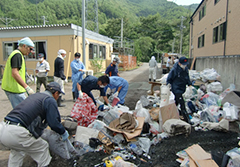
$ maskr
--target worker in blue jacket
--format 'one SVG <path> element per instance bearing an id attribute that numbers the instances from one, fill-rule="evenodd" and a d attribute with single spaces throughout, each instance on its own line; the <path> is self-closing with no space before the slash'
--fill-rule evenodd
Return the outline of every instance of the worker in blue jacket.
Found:
<path id="1" fill-rule="evenodd" d="M 81 81 L 78 82 L 75 91 L 75 96 L 80 98 L 80 100 L 83 96 L 83 92 L 87 94 L 92 99 L 96 106 L 96 102 L 92 93 L 90 92 L 93 90 L 99 90 L 100 92 L 100 96 L 102 96 L 104 100 L 109 107 L 111 106 L 107 98 L 106 94 L 104 90 L 104 87 L 109 84 L 109 77 L 107 76 L 102 76 L 98 78 L 94 76 L 90 75 L 89 75 Z"/>
<path id="2" fill-rule="evenodd" d="M 111 76 L 110 78 L 109 76 L 110 82 L 104 89 L 106 93 L 107 88 L 113 89 L 115 88 L 116 90 L 114 94 L 113 94 L 114 96 L 119 98 L 121 100 L 117 103 L 123 105 L 124 105 L 126 95 L 127 95 L 129 85 L 127 81 L 124 79 L 120 77 L 116 76 Z"/>
<path id="3" fill-rule="evenodd" d="M 80 61 L 81 54 L 77 52 L 76 52 L 74 56 L 75 56 L 75 59 L 71 62 L 70 67 L 71 65 L 72 75 L 72 92 L 73 100 L 74 102 L 77 97 L 75 97 L 75 91 L 77 83 L 77 82 L 81 82 L 83 80 L 83 76 L 84 74 L 85 68 L 84 64 Z"/>
<path id="4" fill-rule="evenodd" d="M 181 108 L 180 115 L 182 115 L 183 116 L 185 121 L 189 123 L 190 123 L 189 115 L 188 114 L 186 110 L 185 103 L 185 102 L 182 95 L 186 90 L 186 85 L 190 86 L 192 84 L 189 77 L 189 73 L 187 65 L 188 63 L 188 59 L 185 57 L 181 57 L 178 62 L 179 63 L 175 63 L 173 67 L 169 73 L 167 79 L 167 84 L 170 84 L 171 86 L 171 90 L 175 96 L 175 103 L 177 107 L 179 103 Z"/>
<path id="5" fill-rule="evenodd" d="M 116 66 L 120 63 L 120 59 L 118 57 L 114 57 L 112 63 L 110 63 L 108 67 L 107 67 L 104 75 L 108 75 L 109 77 L 112 76 L 120 76 L 118 72 L 118 66 Z"/>

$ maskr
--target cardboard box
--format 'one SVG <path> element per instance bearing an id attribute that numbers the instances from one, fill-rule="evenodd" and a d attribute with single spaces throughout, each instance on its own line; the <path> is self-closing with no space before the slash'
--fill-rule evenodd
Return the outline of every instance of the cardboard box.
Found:
<path id="1" fill-rule="evenodd" d="M 142 117 L 138 117 L 135 119 L 137 119 L 139 124 L 138 125 L 138 126 L 133 133 L 126 132 L 124 131 L 120 131 L 120 130 L 108 127 L 107 128 L 115 132 L 122 133 L 123 133 L 127 140 L 133 139 L 135 137 L 141 134 L 144 122 L 144 119 L 146 118 Z"/>
<path id="2" fill-rule="evenodd" d="M 170 104 L 169 104 L 160 108 L 159 115 L 159 130 L 161 133 L 163 129 L 162 127 L 166 120 L 171 119 L 179 119 L 179 115 L 178 110 L 175 104 L 176 103 L 172 103 Z"/>

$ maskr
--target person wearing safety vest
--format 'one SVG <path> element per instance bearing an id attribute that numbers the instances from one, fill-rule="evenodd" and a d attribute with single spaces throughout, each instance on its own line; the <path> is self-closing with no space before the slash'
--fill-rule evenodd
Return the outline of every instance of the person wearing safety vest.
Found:
<path id="1" fill-rule="evenodd" d="M 21 102 L 26 98 L 25 91 L 29 95 L 36 93 L 26 84 L 26 77 L 25 79 L 26 70 L 24 56 L 22 55 L 27 55 L 32 51 L 34 46 L 35 46 L 31 39 L 28 37 L 26 37 L 18 41 L 18 48 L 11 53 L 8 58 L 6 63 L 2 80 L 2 84 L 1 86 L 8 98 L 11 103 L 12 107 L 14 108 Z"/>

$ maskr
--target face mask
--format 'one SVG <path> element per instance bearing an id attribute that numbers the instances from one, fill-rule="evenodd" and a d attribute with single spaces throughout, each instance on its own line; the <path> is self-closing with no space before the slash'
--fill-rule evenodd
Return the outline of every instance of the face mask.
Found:
<path id="1" fill-rule="evenodd" d="M 102 88 L 106 87 L 103 85 L 98 86 L 101 88 Z"/>
<path id="2" fill-rule="evenodd" d="M 185 69 L 187 65 L 182 65 L 181 63 L 180 67 L 183 69 Z"/>
<path id="3" fill-rule="evenodd" d="M 42 58 L 37 59 L 40 61 L 41 61 L 44 59 Z"/>
<path id="4" fill-rule="evenodd" d="M 80 61 L 80 58 L 74 60 L 79 61 Z"/>

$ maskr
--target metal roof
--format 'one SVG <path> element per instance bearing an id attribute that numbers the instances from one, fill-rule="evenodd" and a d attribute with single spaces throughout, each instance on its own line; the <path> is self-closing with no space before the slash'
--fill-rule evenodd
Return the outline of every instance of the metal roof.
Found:
<path id="1" fill-rule="evenodd" d="M 0 31 L 3 30 L 10 30 L 25 29 L 29 29 L 44 28 L 59 27 L 71 27 L 71 24 L 53 24 L 49 25 L 40 25 L 26 26 L 12 27 L 0 27 Z"/>
<path id="2" fill-rule="evenodd" d="M 9 27 L 0 27 L 0 36 L 5 38 L 14 37 L 34 36 L 50 36 L 69 35 L 73 35 L 82 36 L 82 27 L 78 26 L 74 24 L 53 24 L 49 25 L 37 25 L 29 26 Z M 95 32 L 85 29 L 85 34 L 86 38 L 108 43 L 113 43 L 114 41 L 113 39 Z M 19 33 L 20 30 L 24 31 L 23 33 Z M 6 31 L 8 31 L 8 33 L 3 33 Z M 39 31 L 37 34 L 36 31 Z"/>

